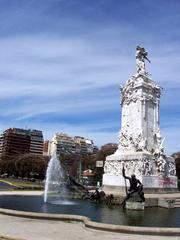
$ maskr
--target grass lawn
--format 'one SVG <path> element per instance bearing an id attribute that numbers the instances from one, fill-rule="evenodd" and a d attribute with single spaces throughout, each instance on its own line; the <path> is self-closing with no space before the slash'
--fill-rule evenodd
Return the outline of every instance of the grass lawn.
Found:
<path id="1" fill-rule="evenodd" d="M 26 180 L 21 179 L 7 178 L 0 178 L 0 182 L 8 184 L 8 185 L 13 186 L 20 189 L 22 188 L 23 189 L 31 189 L 29 188 L 36 189 L 43 189 L 44 187 L 44 183 L 42 181 L 38 181 L 34 182 Z"/>

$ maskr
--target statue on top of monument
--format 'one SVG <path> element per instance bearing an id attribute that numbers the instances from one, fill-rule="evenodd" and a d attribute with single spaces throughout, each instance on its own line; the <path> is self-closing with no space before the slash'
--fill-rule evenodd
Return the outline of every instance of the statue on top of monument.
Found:
<path id="1" fill-rule="evenodd" d="M 147 57 L 148 53 L 145 49 L 144 47 L 137 46 L 136 49 L 136 59 L 137 69 L 137 73 L 141 73 L 143 74 L 147 73 L 145 71 L 145 58 L 150 64 L 150 60 Z"/>

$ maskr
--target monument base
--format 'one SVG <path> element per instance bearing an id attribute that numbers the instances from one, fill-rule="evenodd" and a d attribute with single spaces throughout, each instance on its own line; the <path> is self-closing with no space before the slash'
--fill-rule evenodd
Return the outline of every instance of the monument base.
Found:
<path id="1" fill-rule="evenodd" d="M 153 175 L 151 176 L 138 176 L 139 180 L 141 181 L 143 185 L 143 189 L 145 193 L 158 193 L 173 192 L 177 192 L 177 178 L 176 176 L 172 176 L 168 177 L 158 176 Z M 103 190 L 106 191 L 111 191 L 125 192 L 125 180 L 122 175 L 116 176 L 118 175 L 112 175 L 104 174 L 103 177 Z M 129 182 L 127 179 L 126 182 L 127 187 L 129 187 Z"/>
<path id="2" fill-rule="evenodd" d="M 126 176 L 132 177 L 130 176 L 135 173 L 137 180 L 138 178 L 143 185 L 144 193 L 170 192 L 177 191 L 177 178 L 174 173 L 168 170 L 165 176 L 165 172 L 159 172 L 158 164 L 155 160 L 153 155 L 149 153 L 145 152 L 137 152 L 121 153 L 118 149 L 115 153 L 107 157 L 104 168 L 105 173 L 103 175 L 103 190 L 111 191 L 120 191 L 124 192 L 125 186 L 125 180 L 122 174 L 122 170 L 124 166 L 126 172 Z M 174 163 L 172 158 L 168 158 L 167 167 L 172 169 Z M 129 185 L 129 180 L 126 180 L 127 188 Z"/>
<path id="3" fill-rule="evenodd" d="M 145 203 L 143 202 L 144 203 L 138 202 L 126 201 L 126 203 L 125 208 L 129 210 L 144 210 Z"/>

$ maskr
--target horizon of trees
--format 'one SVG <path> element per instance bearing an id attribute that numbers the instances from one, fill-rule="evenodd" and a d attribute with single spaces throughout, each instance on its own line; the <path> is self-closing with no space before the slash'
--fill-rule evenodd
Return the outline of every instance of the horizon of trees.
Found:
<path id="1" fill-rule="evenodd" d="M 27 154 L 18 154 L 9 156 L 5 155 L 1 155 L 0 166 L 0 176 L 5 175 L 8 177 L 12 176 L 18 178 L 18 177 L 23 178 L 34 178 L 43 180 L 45 177 L 46 171 L 50 157 L 41 155 L 34 154 L 30 154 L 26 153 Z M 94 173 L 97 170 L 96 165 L 96 161 L 99 160 L 104 162 L 107 155 L 113 154 L 117 148 L 117 144 L 111 143 L 103 145 L 97 153 L 98 154 L 80 154 L 60 153 L 59 159 L 66 175 L 70 175 L 76 178 L 80 178 L 83 171 L 89 169 L 91 169 Z M 101 176 L 103 173 L 103 169 L 101 169 Z"/>
<path id="2" fill-rule="evenodd" d="M 34 154 L 18 154 L 14 156 L 1 156 L 0 165 L 0 175 L 6 174 L 8 178 L 10 176 L 25 178 L 29 178 L 28 179 L 32 178 L 39 179 L 43 180 L 45 177 L 46 171 L 50 157 L 46 156 Z M 96 168 L 96 161 L 103 161 L 103 166 L 107 156 L 114 153 L 117 149 L 118 145 L 114 143 L 108 143 L 103 145 L 96 154 L 70 154 L 60 153 L 59 159 L 66 175 L 70 175 L 76 178 L 80 179 L 81 175 L 84 170 L 90 169 L 98 175 L 98 179 L 102 178 L 103 172 L 103 168 Z M 171 155 L 175 159 L 176 169 L 178 179 L 180 179 L 180 151 Z"/>

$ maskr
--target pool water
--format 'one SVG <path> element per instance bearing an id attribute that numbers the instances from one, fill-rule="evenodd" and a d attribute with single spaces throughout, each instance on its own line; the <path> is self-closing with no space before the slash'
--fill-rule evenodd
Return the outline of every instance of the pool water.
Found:
<path id="1" fill-rule="evenodd" d="M 20 196 L 12 195 L 10 196 L 0 196 L 0 208 L 4 208 L 16 210 L 33 212 L 46 213 L 67 214 L 87 216 L 92 220 L 98 222 L 120 225 L 140 226 L 155 227 L 180 227 L 180 208 L 171 209 L 167 209 L 155 207 L 145 208 L 145 211 L 135 211 L 125 210 L 118 206 L 114 206 L 108 207 L 108 206 L 95 203 L 87 201 L 77 200 L 58 200 L 56 199 L 49 203 L 43 203 L 43 196 Z"/>

